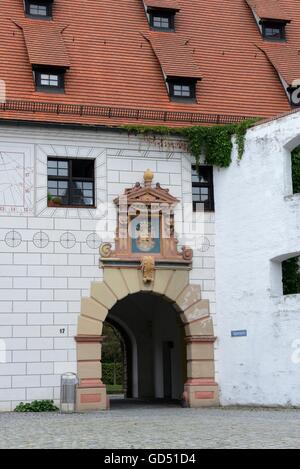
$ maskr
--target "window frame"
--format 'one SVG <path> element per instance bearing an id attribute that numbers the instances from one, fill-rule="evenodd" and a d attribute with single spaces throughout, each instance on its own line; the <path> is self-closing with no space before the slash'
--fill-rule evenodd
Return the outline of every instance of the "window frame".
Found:
<path id="1" fill-rule="evenodd" d="M 172 101 L 186 102 L 191 103 L 196 102 L 196 88 L 197 80 L 195 79 L 190 78 L 171 77 L 167 79 L 167 80 L 169 91 L 169 96 Z M 190 90 L 191 91 L 190 96 L 179 96 L 174 94 L 174 90 L 175 86 L 189 86 Z"/>
<path id="2" fill-rule="evenodd" d="M 300 256 L 292 256 L 281 262 L 281 267 L 282 289 L 282 296 L 296 295 L 300 295 Z"/>
<path id="3" fill-rule="evenodd" d="M 25 0 L 25 12 L 26 16 L 30 18 L 37 19 L 51 20 L 53 16 L 53 0 Z M 45 6 L 48 14 L 44 15 L 32 14 L 30 11 L 31 4 L 32 5 Z"/>
<path id="4" fill-rule="evenodd" d="M 261 22 L 262 26 L 262 35 L 265 40 L 273 42 L 281 42 L 286 41 L 286 23 L 278 21 L 273 21 L 269 20 L 271 21 L 263 21 Z M 280 38 L 276 37 L 268 37 L 266 34 L 266 30 L 271 28 L 274 29 L 279 29 L 280 31 Z"/>
<path id="5" fill-rule="evenodd" d="M 170 32 L 175 32 L 175 12 L 171 10 L 156 9 L 152 9 L 148 11 L 149 17 L 149 21 L 151 29 L 155 31 Z M 159 27 L 154 25 L 154 19 L 155 17 L 166 18 L 169 20 L 169 27 L 165 28 L 163 27 Z"/>
<path id="6" fill-rule="evenodd" d="M 61 93 L 65 93 L 65 75 L 66 69 L 54 67 L 39 67 L 37 66 L 33 68 L 36 91 L 41 92 Z M 41 82 L 43 73 L 45 75 L 56 75 L 58 78 L 58 86 L 44 85 Z"/>
<path id="7" fill-rule="evenodd" d="M 68 204 L 62 204 L 58 207 L 65 208 L 88 208 L 86 209 L 96 208 L 96 189 L 95 166 L 95 159 L 91 158 L 65 158 L 61 157 L 47 156 L 47 194 L 48 192 L 48 181 L 68 181 L 68 190 L 67 188 L 68 195 Z M 71 194 L 72 186 L 72 181 L 83 182 L 92 182 L 93 186 L 93 196 L 92 194 L 93 203 L 89 205 L 83 204 L 78 204 L 76 205 L 71 203 L 72 198 Z M 93 178 L 79 177 L 73 177 L 72 172 L 72 165 L 74 161 L 93 161 Z M 48 161 L 53 161 L 68 162 L 68 176 L 50 175 L 48 173 Z M 52 197 L 62 197 L 58 195 Z"/>
<path id="8" fill-rule="evenodd" d="M 208 201 L 202 203 L 201 200 L 196 201 L 192 200 L 193 205 L 193 211 L 196 212 L 197 206 L 199 204 L 203 204 L 205 212 L 215 212 L 214 193 L 214 189 L 213 170 L 213 166 L 207 165 L 200 165 L 197 169 L 197 165 L 192 165 L 191 169 L 192 175 L 192 199 L 193 199 L 193 187 L 202 188 L 208 188 Z M 195 172 L 199 175 L 199 170 L 204 167 L 208 174 L 208 182 L 206 183 L 200 182 L 200 177 L 198 182 L 193 182 L 193 173 Z"/>

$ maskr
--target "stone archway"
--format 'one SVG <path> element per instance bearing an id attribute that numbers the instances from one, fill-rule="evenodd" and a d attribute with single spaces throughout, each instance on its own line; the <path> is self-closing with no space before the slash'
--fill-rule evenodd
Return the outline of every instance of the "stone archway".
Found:
<path id="1" fill-rule="evenodd" d="M 182 268 L 160 268 L 155 272 L 155 281 L 148 284 L 144 283 L 141 271 L 135 268 L 117 267 L 104 267 L 104 277 L 103 282 L 93 282 L 91 286 L 91 294 L 89 298 L 83 298 L 81 304 L 81 312 L 78 322 L 77 337 L 76 335 L 79 385 L 77 392 L 77 411 L 104 410 L 110 408 L 105 386 L 102 382 L 101 357 L 102 330 L 103 324 L 111 308 L 119 301 L 131 294 L 148 291 L 153 294 L 160 295 L 173 304 L 174 308 L 180 313 L 185 329 L 187 349 L 187 382 L 185 383 L 183 397 L 188 407 L 203 407 L 219 405 L 218 386 L 215 381 L 214 350 L 215 337 L 213 331 L 213 324 L 209 311 L 209 301 L 201 299 L 201 289 L 199 285 L 189 284 L 189 270 Z"/>

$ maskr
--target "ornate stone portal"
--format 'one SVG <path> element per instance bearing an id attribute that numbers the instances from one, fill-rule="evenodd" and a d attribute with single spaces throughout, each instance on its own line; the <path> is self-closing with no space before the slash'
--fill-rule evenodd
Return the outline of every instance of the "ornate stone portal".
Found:
<path id="1" fill-rule="evenodd" d="M 179 201 L 157 183 L 153 188 L 153 173 L 147 170 L 144 176 L 144 186 L 138 183 L 115 200 L 118 211 L 115 251 L 109 243 L 100 247 L 101 262 L 104 270 L 104 282 L 93 282 L 91 288 L 91 296 L 82 300 L 76 340 L 77 344 L 78 374 L 80 381 L 77 393 L 77 411 L 108 409 L 109 405 L 105 386 L 101 380 L 101 358 L 102 326 L 109 312 L 117 302 L 134 293 L 144 292 L 161 296 L 173 304 L 175 314 L 179 311 L 185 330 L 187 349 L 187 377 L 182 398 L 187 406 L 196 407 L 218 405 L 218 386 L 215 381 L 214 358 L 214 341 L 213 324 L 209 311 L 209 301 L 201 299 L 201 289 L 199 285 L 188 284 L 193 252 L 190 248 L 184 247 L 178 253 L 174 225 L 174 209 Z"/>
<path id="2" fill-rule="evenodd" d="M 152 256 L 155 260 L 156 265 L 162 264 L 179 265 L 190 268 L 193 254 L 191 249 L 183 247 L 180 254 L 177 249 L 178 241 L 175 235 L 175 217 L 174 213 L 179 200 L 171 195 L 168 189 L 163 189 L 159 183 L 152 184 L 154 174 L 148 169 L 144 175 L 144 184 L 136 183 L 133 188 L 126 189 L 124 194 L 114 200 L 118 213 L 118 219 L 115 242 L 115 248 L 113 252 L 110 244 L 101 245 L 100 252 L 103 265 L 114 265 L 124 263 L 134 265 L 140 264 L 142 258 Z"/>

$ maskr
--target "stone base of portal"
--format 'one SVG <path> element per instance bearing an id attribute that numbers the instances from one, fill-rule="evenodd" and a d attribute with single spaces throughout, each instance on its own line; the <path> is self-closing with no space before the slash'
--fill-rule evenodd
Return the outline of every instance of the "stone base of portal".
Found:
<path id="1" fill-rule="evenodd" d="M 184 390 L 183 400 L 186 407 L 194 408 L 209 407 L 214 407 L 219 406 L 219 393 L 218 384 L 214 380 L 206 379 L 187 379 L 189 380 L 185 383 Z"/>
<path id="2" fill-rule="evenodd" d="M 76 408 L 77 412 L 97 411 L 109 409 L 109 399 L 106 392 L 106 387 L 101 380 L 97 379 L 82 379 L 77 389 L 76 404 Z"/>

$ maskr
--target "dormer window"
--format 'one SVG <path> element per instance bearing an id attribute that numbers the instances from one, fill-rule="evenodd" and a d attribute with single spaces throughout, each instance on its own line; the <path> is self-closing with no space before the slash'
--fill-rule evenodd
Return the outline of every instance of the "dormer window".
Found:
<path id="1" fill-rule="evenodd" d="M 271 41 L 284 41 L 286 37 L 285 30 L 285 23 L 281 22 L 275 22 L 265 21 L 263 22 L 262 23 L 262 33 L 264 38 Z"/>
<path id="2" fill-rule="evenodd" d="M 294 107 L 300 107 L 300 89 L 299 66 L 299 48 L 291 46 L 286 47 L 270 45 L 265 43 L 265 44 L 256 47 L 263 52 L 277 73 L 280 81 L 285 91 L 290 103 Z"/>
<path id="3" fill-rule="evenodd" d="M 28 17 L 40 19 L 51 19 L 52 17 L 52 6 L 53 0 L 25 0 L 25 12 Z"/>
<path id="4" fill-rule="evenodd" d="M 149 15 L 150 17 L 150 25 L 153 30 L 170 31 L 174 31 L 175 29 L 175 13 L 173 12 L 165 12 L 161 10 L 153 10 L 155 11 L 150 11 Z"/>
<path id="5" fill-rule="evenodd" d="M 35 81 L 36 87 L 36 91 L 45 92 L 64 93 L 64 81 L 65 69 L 55 68 L 35 68 L 34 71 Z"/>
<path id="6" fill-rule="evenodd" d="M 180 11 L 180 6 L 176 0 L 143 0 L 145 10 L 148 20 L 150 26 L 152 30 L 158 31 L 173 32 L 175 31 L 175 17 L 176 13 Z"/>
<path id="7" fill-rule="evenodd" d="M 291 22 L 290 14 L 285 8 L 284 1 L 258 0 L 245 0 L 251 9 L 256 22 L 263 38 L 270 41 L 286 41 L 286 25 Z"/>
<path id="8" fill-rule="evenodd" d="M 167 82 L 169 90 L 169 95 L 172 101 L 195 102 L 196 100 L 196 80 L 191 79 L 177 78 L 168 78 Z"/>
<path id="9" fill-rule="evenodd" d="M 175 34 L 156 34 L 154 33 L 145 38 L 150 44 L 159 63 L 166 89 L 171 101 L 186 102 L 190 104 L 196 103 L 196 83 L 202 79 L 202 75 L 196 62 L 194 54 L 187 44 L 187 40 Z"/>

